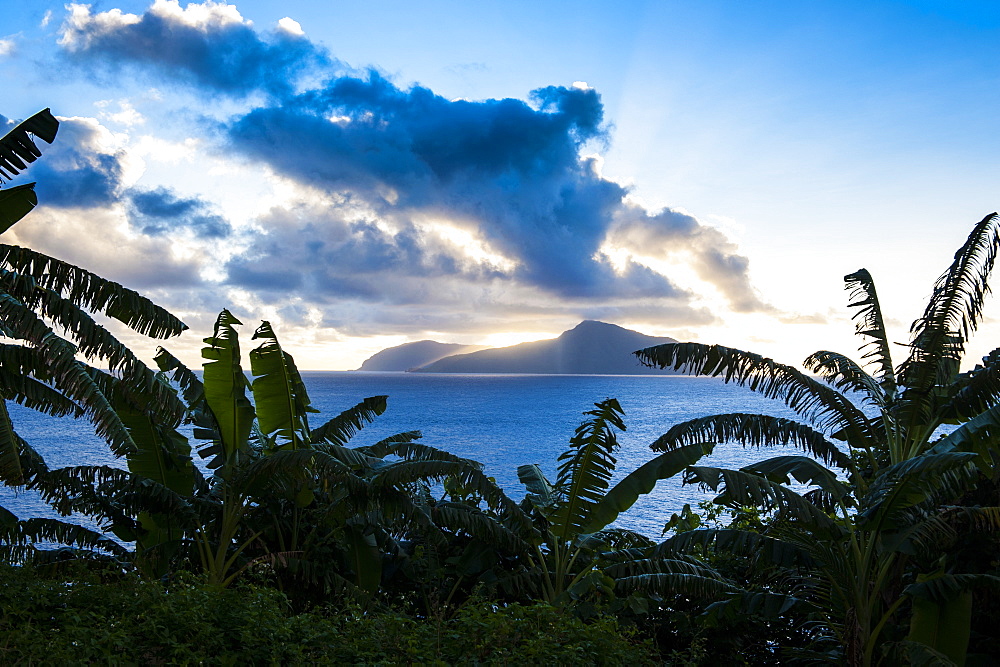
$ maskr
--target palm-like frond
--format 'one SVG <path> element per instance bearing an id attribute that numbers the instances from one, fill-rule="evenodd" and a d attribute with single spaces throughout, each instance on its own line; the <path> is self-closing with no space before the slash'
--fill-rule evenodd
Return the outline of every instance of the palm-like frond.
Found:
<path id="1" fill-rule="evenodd" d="M 312 407 L 304 383 L 291 355 L 282 349 L 269 322 L 263 321 L 254 334 L 253 339 L 261 339 L 262 343 L 250 353 L 251 371 L 255 377 L 252 384 L 257 419 L 260 430 L 275 443 L 277 447 L 296 449 L 309 443 L 308 412 L 319 412 Z"/>
<path id="2" fill-rule="evenodd" d="M 650 446 L 654 451 L 664 451 L 691 444 L 736 442 L 744 446 L 761 447 L 777 445 L 794 447 L 851 473 L 855 469 L 852 460 L 822 434 L 809 426 L 789 419 L 757 414 L 732 413 L 696 418 L 673 426 Z"/>
<path id="3" fill-rule="evenodd" d="M 469 461 L 456 458 L 456 460 L 430 459 L 404 460 L 376 469 L 370 477 L 370 483 L 375 489 L 400 488 L 420 482 L 443 482 L 448 478 L 452 478 L 452 482 L 473 492 L 483 499 L 489 508 L 500 513 L 501 519 L 509 526 L 522 531 L 530 528 L 530 520 L 521 512 L 516 503 L 507 496 L 494 480 L 483 473 L 479 464 L 471 465 Z"/>
<path id="4" fill-rule="evenodd" d="M 875 438 L 867 418 L 850 400 L 832 388 L 792 367 L 755 354 L 718 345 L 707 345 L 696 343 L 671 343 L 636 351 L 635 355 L 646 365 L 683 371 L 689 374 L 722 377 L 725 382 L 744 386 L 768 398 L 780 399 L 791 409 L 822 430 L 844 431 L 847 441 L 858 447 L 875 444 Z"/>
<path id="5" fill-rule="evenodd" d="M 739 587 L 723 579 L 703 575 L 680 573 L 653 573 L 622 577 L 615 580 L 615 591 L 619 596 L 637 592 L 662 595 L 681 595 L 689 598 L 704 599 L 716 599 L 731 594 L 743 592 Z"/>
<path id="6" fill-rule="evenodd" d="M 885 388 L 879 384 L 877 380 L 866 372 L 853 360 L 841 354 L 828 351 L 819 351 L 807 357 L 803 363 L 804 368 L 818 375 L 825 381 L 841 391 L 845 390 L 861 394 L 863 400 L 873 405 L 881 407 L 885 406 L 892 394 L 885 393 Z M 894 393 L 895 390 L 894 378 L 889 385 Z"/>
<path id="7" fill-rule="evenodd" d="M 848 307 L 858 309 L 853 316 L 857 334 L 869 340 L 861 346 L 862 359 L 869 360 L 876 367 L 875 378 L 880 386 L 885 399 L 890 400 L 894 397 L 896 389 L 896 381 L 885 324 L 872 277 L 865 268 L 848 275 L 844 279 L 852 301 Z"/>
<path id="8" fill-rule="evenodd" d="M 34 560 L 38 550 L 35 545 L 39 543 L 62 544 L 86 550 L 99 550 L 126 560 L 132 555 L 129 551 L 110 538 L 82 526 L 54 519 L 34 518 L 19 521 L 12 526 L 5 528 L 0 535 L 0 554 L 6 562 L 24 562 Z"/>
<path id="9" fill-rule="evenodd" d="M 910 353 L 897 372 L 900 385 L 906 388 L 905 395 L 906 401 L 900 417 L 909 432 L 914 425 L 931 421 L 936 386 L 949 385 L 954 379 L 968 339 L 978 326 L 985 298 L 989 291 L 988 280 L 1000 246 L 1000 217 L 993 212 L 977 224 L 962 247 L 957 251 L 952 265 L 936 282 L 929 302 L 922 316 L 911 325 Z"/>
<path id="10" fill-rule="evenodd" d="M 583 528 L 583 532 L 590 533 L 601 530 L 616 520 L 619 514 L 629 509 L 640 496 L 650 492 L 658 481 L 672 477 L 712 452 L 713 444 L 695 444 L 672 450 L 658 456 L 642 465 L 620 481 L 612 488 L 596 500 L 590 508 L 589 514 Z"/>
<path id="11" fill-rule="evenodd" d="M 159 369 L 168 376 L 170 380 L 179 386 L 186 402 L 189 406 L 204 399 L 204 385 L 195 372 L 190 369 L 163 347 L 158 347 L 154 357 L 154 361 Z"/>
<path id="12" fill-rule="evenodd" d="M 685 476 L 685 483 L 697 483 L 721 493 L 716 502 L 739 507 L 749 506 L 776 510 L 781 516 L 795 520 L 818 534 L 838 539 L 843 533 L 843 529 L 821 509 L 790 489 L 760 476 L 745 472 L 711 467 L 694 466 L 689 468 Z"/>
<path id="13" fill-rule="evenodd" d="M 129 430 L 137 447 L 136 453 L 128 457 L 128 465 L 131 472 L 153 480 L 182 495 L 190 495 L 195 484 L 195 469 L 191 459 L 191 448 L 186 437 L 170 425 L 161 423 L 145 412 L 123 401 L 116 406 L 119 416 Z"/>
<path id="14" fill-rule="evenodd" d="M 153 360 L 170 381 L 176 383 L 180 390 L 187 408 L 186 422 L 194 425 L 193 436 L 200 440 L 209 441 L 208 445 L 200 447 L 199 454 L 204 458 L 215 456 L 209 467 L 218 467 L 224 459 L 217 455 L 222 452 L 221 444 L 221 435 L 219 425 L 207 401 L 203 382 L 197 375 L 164 348 L 159 347 Z"/>
<path id="15" fill-rule="evenodd" d="M 398 446 L 414 442 L 422 438 L 422 431 L 415 430 L 398 433 L 387 437 L 368 447 L 359 447 L 358 450 L 364 450 L 374 456 L 385 456 L 389 451 Z"/>
<path id="16" fill-rule="evenodd" d="M 23 473 L 20 460 L 19 451 L 20 438 L 14 430 L 6 404 L 6 400 L 0 399 L 0 482 L 10 486 L 16 486 L 23 483 Z"/>
<path id="17" fill-rule="evenodd" d="M 676 574 L 702 576 L 720 580 L 725 579 L 719 572 L 710 566 L 692 557 L 667 558 L 661 557 L 627 559 L 616 562 L 603 568 L 605 573 L 615 579 L 651 574 Z"/>
<path id="18" fill-rule="evenodd" d="M 28 163 L 32 162 L 42 154 L 32 139 L 32 135 L 40 138 L 49 143 L 53 141 L 58 129 L 58 122 L 48 109 L 44 109 L 17 125 L 0 139 L 0 182 L 15 175 L 26 168 Z M 37 204 L 37 197 L 34 191 L 34 182 L 0 190 L 0 233 L 5 231 L 32 210 Z"/>
<path id="19" fill-rule="evenodd" d="M 793 479 L 799 483 L 819 487 L 837 501 L 843 498 L 850 492 L 849 486 L 840 481 L 832 471 L 813 459 L 802 456 L 777 456 L 742 467 L 742 471 L 758 475 L 778 484 L 790 484 Z"/>
<path id="20" fill-rule="evenodd" d="M 51 290 L 37 287 L 34 280 L 11 272 L 0 270 L 0 288 L 23 304 L 25 308 L 38 313 L 66 333 L 70 334 L 77 347 L 77 351 L 89 359 L 105 362 L 111 370 L 119 372 L 126 382 L 123 389 L 136 395 L 134 400 L 143 402 L 145 408 L 159 415 L 161 419 L 169 421 L 179 419 L 183 411 L 183 407 L 169 387 L 155 380 L 154 373 L 104 327 L 96 323 L 88 313 L 71 301 Z"/>
<path id="21" fill-rule="evenodd" d="M 858 516 L 858 522 L 861 527 L 873 522 L 883 527 L 894 515 L 928 499 L 957 497 L 967 489 L 972 476 L 969 464 L 976 454 L 967 452 L 955 452 L 935 453 L 929 452 L 922 455 L 896 463 L 881 470 L 859 502 L 862 509 Z M 966 474 L 958 475 L 954 474 L 964 470 Z"/>
<path id="22" fill-rule="evenodd" d="M 335 444 L 328 444 L 322 443 L 312 445 L 311 449 L 323 452 L 339 460 L 361 474 L 386 463 L 378 458 L 370 456 L 358 449 L 354 449 Z"/>
<path id="23" fill-rule="evenodd" d="M 164 338 L 178 334 L 188 328 L 184 323 L 166 310 L 136 292 L 81 268 L 23 247 L 0 244 L 0 266 L 5 266 L 18 273 L 32 277 L 39 287 L 57 292 L 74 304 L 93 312 L 100 312 L 120 321 L 138 333 L 156 338 Z"/>
<path id="24" fill-rule="evenodd" d="M 438 503 L 431 508 L 430 515 L 435 524 L 442 528 L 454 531 L 460 531 L 473 538 L 511 555 L 527 554 L 531 552 L 531 544 L 520 535 L 499 522 L 493 517 L 476 508 L 459 503 Z"/>
<path id="25" fill-rule="evenodd" d="M 597 532 L 596 531 L 595 536 L 600 538 L 611 549 L 613 553 L 627 550 L 648 548 L 656 545 L 653 541 L 644 535 L 635 531 L 622 528 L 608 528 Z"/>
<path id="26" fill-rule="evenodd" d="M 369 456 L 382 457 L 391 455 L 400 457 L 408 461 L 445 461 L 457 463 L 480 471 L 483 466 L 479 462 L 453 454 L 442 449 L 414 441 L 406 437 L 402 438 L 381 441 L 375 445 L 357 448 Z"/>
<path id="27" fill-rule="evenodd" d="M 95 425 L 98 435 L 108 442 L 116 456 L 123 456 L 135 450 L 135 444 L 124 425 L 92 377 L 87 366 L 75 359 L 76 347 L 54 333 L 50 327 L 29 309 L 8 294 L 0 293 L 0 318 L 6 321 L 17 337 L 32 344 L 46 362 L 43 379 L 57 386 L 62 393 L 80 406 L 85 414 Z"/>
<path id="28" fill-rule="evenodd" d="M 0 373 L 0 395 L 25 407 L 57 417 L 69 415 L 80 418 L 84 413 L 83 409 L 56 389 L 37 378 L 48 378 L 49 367 L 41 351 L 34 347 L 14 344 L 0 344 L 0 367 L 6 372 Z"/>
<path id="29" fill-rule="evenodd" d="M 936 442 L 926 453 L 932 454 L 950 452 L 972 452 L 978 454 L 977 465 L 987 474 L 993 475 L 1000 465 L 1000 450 L 997 446 L 997 438 L 1000 431 L 1000 405 L 997 405 L 966 422 L 953 431 Z"/>
<path id="30" fill-rule="evenodd" d="M 32 134 L 50 144 L 54 141 L 59 125 L 49 108 L 45 108 L 18 124 L 3 136 L 0 140 L 0 181 L 12 178 L 41 156 L 41 152 L 32 140 Z"/>
<path id="31" fill-rule="evenodd" d="M 1000 532 L 1000 507 L 988 507 L 946 506 L 934 512 L 929 516 L 905 526 L 895 534 L 883 538 L 883 542 L 891 549 L 907 554 L 921 553 L 930 558 L 944 549 L 950 548 L 959 536 L 971 532 Z"/>
<path id="32" fill-rule="evenodd" d="M 288 450 L 275 451 L 272 455 L 259 458 L 238 468 L 226 483 L 229 488 L 242 494 L 265 495 L 268 489 L 298 489 L 303 482 L 315 481 L 331 486 L 344 488 L 347 493 L 365 496 L 368 492 L 368 484 L 354 473 L 350 466 L 337 458 L 323 451 L 308 449 Z"/>
<path id="33" fill-rule="evenodd" d="M 233 325 L 242 324 L 225 308 L 216 319 L 213 337 L 204 339 L 208 346 L 202 349 L 202 357 L 207 360 L 203 365 L 204 371 L 203 379 L 206 401 L 218 425 L 220 441 L 218 445 L 217 458 L 209 466 L 214 468 L 246 451 L 248 440 L 256 412 L 246 395 L 248 382 L 242 368 L 238 335 Z"/>
<path id="34" fill-rule="evenodd" d="M 561 455 L 556 488 L 562 499 L 551 515 L 552 533 L 564 541 L 571 540 L 574 536 L 586 531 L 592 511 L 603 498 L 614 470 L 616 461 L 613 453 L 619 446 L 613 429 L 625 430 L 622 409 L 616 399 L 607 399 L 595 405 L 595 409 L 584 413 L 593 417 L 580 425 L 570 443 L 570 449 Z"/>
<path id="35" fill-rule="evenodd" d="M 943 575 L 928 578 L 911 584 L 904 589 L 905 593 L 913 597 L 917 597 L 938 603 L 946 602 L 962 592 L 977 589 L 988 589 L 1000 593 L 1000 577 L 988 574 L 941 574 Z"/>
<path id="36" fill-rule="evenodd" d="M 800 545 L 756 532 L 728 528 L 723 529 L 704 529 L 682 532 L 668 538 L 655 547 L 651 554 L 656 555 L 669 556 L 677 554 L 690 553 L 695 546 L 702 551 L 714 550 L 720 553 L 729 553 L 750 558 L 759 558 L 773 565 L 788 568 L 798 568 L 812 565 L 815 561 L 808 551 Z"/>
<path id="37" fill-rule="evenodd" d="M 954 393 L 941 410 L 943 422 L 955 424 L 971 419 L 990 408 L 1000 403 L 1000 347 L 984 357 L 983 362 L 970 371 L 959 376 L 953 385 Z"/>
<path id="38" fill-rule="evenodd" d="M 526 500 L 543 513 L 547 515 L 556 505 L 558 501 L 558 494 L 537 464 L 523 464 L 516 469 L 519 480 L 527 489 Z"/>
<path id="39" fill-rule="evenodd" d="M 793 595 L 771 592 L 752 591 L 739 593 L 729 597 L 725 600 L 713 603 L 706 608 L 706 617 L 712 621 L 716 622 L 720 619 L 734 620 L 738 615 L 755 615 L 770 619 L 777 619 L 787 614 L 797 607 L 807 610 L 815 610 L 815 606 L 803 599 Z"/>
<path id="40" fill-rule="evenodd" d="M 28 214 L 38 203 L 37 196 L 34 190 L 35 183 L 28 183 L 8 188 L 0 189 L 0 233 L 4 232 Z"/>
<path id="41" fill-rule="evenodd" d="M 355 434 L 385 411 L 388 397 L 383 395 L 366 398 L 356 405 L 342 412 L 319 427 L 312 430 L 310 436 L 312 443 L 324 442 L 345 446 Z"/>
<path id="42" fill-rule="evenodd" d="M 116 526 L 136 526 L 133 518 L 144 512 L 167 514 L 188 525 L 196 525 L 197 517 L 189 499 L 163 485 L 148 478 L 123 470 L 106 466 L 76 466 L 56 469 L 34 477 L 28 484 L 28 488 L 37 490 L 43 499 L 64 516 L 76 512 Z"/>

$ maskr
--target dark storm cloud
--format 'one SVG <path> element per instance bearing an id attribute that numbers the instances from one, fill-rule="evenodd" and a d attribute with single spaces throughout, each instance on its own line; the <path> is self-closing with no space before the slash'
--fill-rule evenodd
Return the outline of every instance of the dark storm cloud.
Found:
<path id="1" fill-rule="evenodd" d="M 43 158 L 30 165 L 27 170 L 17 177 L 16 183 L 36 181 L 35 190 L 41 203 L 58 208 L 81 207 L 88 208 L 108 205 L 116 201 L 122 188 L 124 153 L 107 147 L 106 131 L 91 119 L 70 118 L 61 120 L 57 138 L 51 147 L 41 143 Z M 0 135 L 10 130 L 16 123 L 0 116 Z"/>
<path id="2" fill-rule="evenodd" d="M 330 66 L 332 61 L 324 50 L 315 46 L 303 36 L 279 28 L 263 39 L 248 21 L 243 20 L 234 7 L 210 2 L 200 4 L 192 3 L 182 10 L 176 2 L 159 0 L 140 16 L 111 12 L 92 14 L 87 5 L 69 5 L 70 14 L 63 25 L 60 43 L 74 60 L 96 63 L 103 69 L 114 69 L 123 64 L 147 65 L 166 77 L 234 95 L 242 95 L 259 90 L 278 95 L 288 95 L 300 75 L 314 68 Z"/>
<path id="3" fill-rule="evenodd" d="M 404 91 L 373 71 L 366 78 L 341 77 L 325 88 L 288 100 L 280 106 L 257 108 L 234 122 L 229 133 L 233 148 L 301 182 L 333 192 L 349 192 L 371 204 L 384 217 L 426 212 L 474 227 L 476 234 L 498 253 L 518 263 L 512 277 L 565 296 L 677 296 L 677 291 L 665 277 L 636 265 L 621 275 L 596 257 L 615 211 L 623 205 L 626 189 L 596 174 L 590 161 L 578 157 L 585 142 L 603 138 L 603 108 L 596 90 L 581 88 L 550 87 L 534 92 L 537 108 L 519 100 L 451 101 L 418 86 Z"/>
<path id="4" fill-rule="evenodd" d="M 231 225 L 221 216 L 212 212 L 210 206 L 205 202 L 196 198 L 180 198 L 165 187 L 151 190 L 137 190 L 128 193 L 129 215 L 132 225 L 143 233 L 152 236 L 158 236 L 181 229 L 190 229 L 196 237 L 207 239 L 221 239 L 229 236 L 232 231 Z"/>

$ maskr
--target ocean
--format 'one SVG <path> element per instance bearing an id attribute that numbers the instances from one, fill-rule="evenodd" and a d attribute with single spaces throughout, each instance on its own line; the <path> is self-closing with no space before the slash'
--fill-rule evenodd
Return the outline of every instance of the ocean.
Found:
<path id="1" fill-rule="evenodd" d="M 303 372 L 311 401 L 322 413 L 309 416 L 314 428 L 368 396 L 388 395 L 388 410 L 353 439 L 351 446 L 370 444 L 399 431 L 420 430 L 425 443 L 483 463 L 487 474 L 494 477 L 510 496 L 519 500 L 525 493 L 515 474 L 519 464 L 538 463 L 552 481 L 556 478 L 557 458 L 594 402 L 617 397 L 624 411 L 627 430 L 618 436 L 620 446 L 615 482 L 655 455 L 648 446 L 672 425 L 695 417 L 728 412 L 763 413 L 791 417 L 795 415 L 782 404 L 712 378 L 677 376 L 478 375 L 340 372 Z M 10 403 L 9 407 L 16 431 L 43 455 L 50 467 L 105 464 L 125 468 L 125 462 L 114 457 L 84 419 L 52 418 Z M 675 478 L 663 481 L 617 520 L 617 524 L 657 539 L 670 516 L 686 504 L 711 499 L 712 495 Z M 33 494 L 0 486 L 0 504 L 22 518 L 57 515 Z M 703 464 L 724 467 L 739 467 L 773 454 L 736 445 L 720 445 Z"/>

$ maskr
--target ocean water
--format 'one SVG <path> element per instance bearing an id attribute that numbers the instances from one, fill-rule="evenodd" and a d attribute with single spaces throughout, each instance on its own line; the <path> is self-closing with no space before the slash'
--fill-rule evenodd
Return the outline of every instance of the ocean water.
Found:
<path id="1" fill-rule="evenodd" d="M 357 435 L 351 445 L 370 444 L 400 431 L 420 430 L 423 434 L 422 442 L 480 462 L 512 498 L 519 499 L 525 494 L 515 472 L 520 464 L 537 463 L 554 481 L 559 453 L 565 451 L 577 426 L 585 419 L 583 413 L 605 398 L 617 398 L 625 413 L 626 432 L 620 433 L 615 482 L 655 455 L 648 446 L 674 424 L 696 417 L 719 413 L 742 412 L 795 416 L 783 405 L 717 379 L 676 376 L 488 375 L 463 375 L 338 372 L 304 372 L 304 379 L 312 402 L 322 413 L 309 416 L 313 428 L 368 396 L 389 395 L 387 411 Z M 88 421 L 53 418 L 11 404 L 9 408 L 17 432 L 43 455 L 50 467 L 103 464 L 125 467 L 92 432 Z M 618 525 L 658 538 L 665 522 L 686 503 L 694 504 L 713 496 L 691 485 L 683 486 L 679 477 L 662 481 L 619 519 Z M 722 467 L 739 467 L 756 460 L 792 451 L 745 450 L 738 445 L 721 445 L 702 463 Z M 0 487 L 0 504 L 22 518 L 56 515 L 33 494 Z"/>

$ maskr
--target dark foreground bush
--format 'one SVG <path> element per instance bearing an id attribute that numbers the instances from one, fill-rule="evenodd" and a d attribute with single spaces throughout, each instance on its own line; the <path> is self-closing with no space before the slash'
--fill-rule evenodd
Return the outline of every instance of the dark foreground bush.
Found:
<path id="1" fill-rule="evenodd" d="M 283 594 L 270 588 L 248 586 L 218 592 L 192 579 L 172 583 L 169 587 L 126 577 L 108 583 L 80 576 L 67 583 L 64 577 L 49 577 L 30 569 L 0 568 L 0 664 L 150 663 L 155 664 L 319 663 L 334 664 L 649 664 L 653 658 L 651 646 L 628 635 L 610 617 L 586 624 L 571 615 L 546 605 L 493 607 L 489 605 L 468 606 L 450 620 L 418 620 L 397 612 L 362 612 L 354 607 L 334 612 L 332 608 L 293 615 Z"/>

